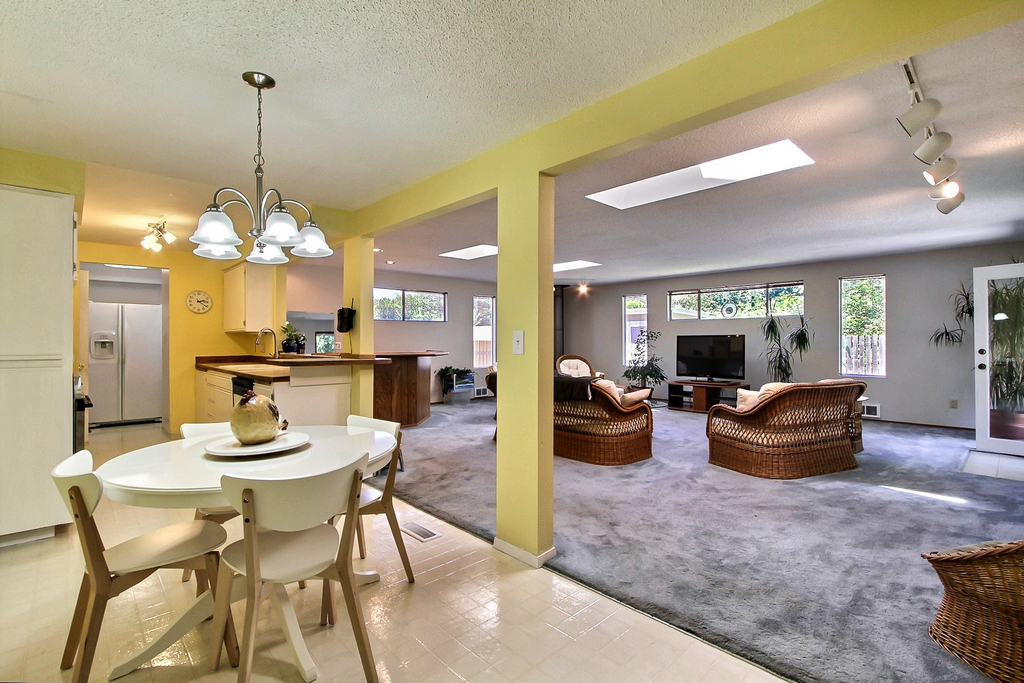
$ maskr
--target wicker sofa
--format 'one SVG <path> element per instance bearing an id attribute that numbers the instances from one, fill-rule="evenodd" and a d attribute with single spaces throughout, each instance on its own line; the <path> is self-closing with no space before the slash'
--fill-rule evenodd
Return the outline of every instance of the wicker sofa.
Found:
<path id="1" fill-rule="evenodd" d="M 706 428 L 709 444 L 709 463 L 758 477 L 777 479 L 793 479 L 853 469 L 859 466 L 854 456 L 852 417 L 857 407 L 856 400 L 866 391 L 865 383 L 853 380 L 830 380 L 822 383 L 798 383 L 790 384 L 762 398 L 750 409 L 740 410 L 722 405 L 714 406 L 709 413 Z"/>
<path id="2" fill-rule="evenodd" d="M 648 459 L 652 456 L 653 419 L 650 407 L 642 401 L 628 407 L 623 406 L 619 399 L 608 389 L 597 384 L 590 384 L 591 400 L 582 401 L 554 401 L 554 455 L 599 465 L 625 465 Z"/>
<path id="3" fill-rule="evenodd" d="M 1000 683 L 1024 683 L 1024 540 L 1006 543 L 992 541 L 923 555 L 937 572 L 945 590 L 937 615 L 929 628 L 929 634 L 938 644 L 952 654 Z"/>

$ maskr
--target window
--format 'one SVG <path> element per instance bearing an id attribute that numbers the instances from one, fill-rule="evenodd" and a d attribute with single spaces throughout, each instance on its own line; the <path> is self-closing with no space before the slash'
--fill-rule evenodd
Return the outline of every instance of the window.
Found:
<path id="1" fill-rule="evenodd" d="M 318 331 L 314 333 L 315 343 L 315 353 L 333 353 L 335 350 L 335 339 L 333 331 Z"/>
<path id="2" fill-rule="evenodd" d="M 414 321 L 447 322 L 447 293 L 379 288 L 374 288 L 373 293 L 374 302 L 373 311 L 373 319 L 379 321 Z"/>
<path id="3" fill-rule="evenodd" d="M 495 296 L 473 296 L 473 348 L 474 368 L 488 368 L 495 364 L 496 341 L 495 308 Z"/>
<path id="4" fill-rule="evenodd" d="M 884 275 L 840 279 L 840 312 L 841 326 L 840 373 L 844 375 L 881 376 L 886 375 L 886 343 L 885 296 L 886 284 Z"/>
<path id="5" fill-rule="evenodd" d="M 697 290 L 669 293 L 670 320 L 698 319 L 698 299 L 699 295 Z"/>
<path id="6" fill-rule="evenodd" d="M 757 318 L 773 315 L 803 315 L 804 286 L 802 281 L 733 287 L 711 288 L 669 292 L 669 320 Z"/>
<path id="7" fill-rule="evenodd" d="M 623 296 L 623 328 L 624 332 L 623 341 L 623 362 L 625 366 L 634 355 L 635 345 L 639 333 L 647 329 L 647 298 L 645 294 Z"/>

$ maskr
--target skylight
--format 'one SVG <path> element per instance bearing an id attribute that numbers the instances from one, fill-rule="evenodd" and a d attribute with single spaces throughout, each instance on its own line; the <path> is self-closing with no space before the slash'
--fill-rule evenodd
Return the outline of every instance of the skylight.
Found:
<path id="1" fill-rule="evenodd" d="M 438 254 L 439 256 L 464 260 L 473 260 L 484 257 L 495 255 L 498 253 L 498 247 L 493 245 L 483 244 Z"/>
<path id="2" fill-rule="evenodd" d="M 554 273 L 600 266 L 603 264 L 584 260 L 575 260 L 573 261 L 559 263 L 555 263 L 553 267 Z"/>
<path id="3" fill-rule="evenodd" d="M 588 195 L 587 198 L 622 210 L 762 176 L 791 169 L 814 164 L 813 160 L 788 138 L 781 141 L 699 164 Z"/>

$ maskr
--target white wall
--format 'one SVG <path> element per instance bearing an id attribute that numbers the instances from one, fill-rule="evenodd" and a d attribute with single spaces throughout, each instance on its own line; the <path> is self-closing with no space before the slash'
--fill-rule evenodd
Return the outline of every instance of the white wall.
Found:
<path id="1" fill-rule="evenodd" d="M 411 289 L 448 293 L 448 322 L 376 321 L 374 330 L 376 353 L 404 351 L 443 350 L 448 351 L 449 355 L 432 358 L 432 371 L 448 365 L 459 367 L 473 367 L 472 314 L 473 296 L 496 296 L 496 283 L 482 282 L 378 270 L 375 273 L 375 286 L 384 288 Z M 431 396 L 432 401 L 442 401 L 441 385 L 434 374 Z M 484 374 L 477 372 L 476 384 L 479 388 L 484 386 Z"/>
<path id="2" fill-rule="evenodd" d="M 447 365 L 459 367 L 473 367 L 472 318 L 472 304 L 474 295 L 496 296 L 496 283 L 492 283 L 406 273 L 390 270 L 376 270 L 375 275 L 375 287 L 409 289 L 444 292 L 448 294 L 448 322 L 375 321 L 375 348 L 377 353 L 405 351 L 444 350 L 450 354 L 432 359 L 432 371 Z M 287 268 L 287 306 L 289 311 L 335 314 L 343 305 L 343 268 L 298 263 Z M 435 375 L 432 384 L 432 401 L 441 401 L 441 386 Z M 342 351 L 349 351 L 349 342 L 346 335 L 338 333 L 335 338 L 343 344 Z M 307 352 L 311 352 L 312 336 L 307 333 Z M 484 386 L 483 375 L 476 377 L 479 388 Z M 358 311 L 357 316 L 372 315 L 372 311 Z"/>
<path id="3" fill-rule="evenodd" d="M 975 247 L 705 275 L 594 286 L 583 296 L 575 288 L 565 290 L 565 353 L 584 355 L 610 377 L 619 378 L 624 370 L 622 344 L 622 295 L 647 294 L 649 329 L 663 332 L 656 353 L 665 359 L 662 366 L 671 381 L 675 379 L 675 336 L 683 334 L 744 334 L 746 338 L 746 379 L 754 389 L 766 380 L 763 339 L 758 328 L 761 319 L 667 321 L 667 292 L 673 290 L 794 280 L 805 282 L 805 312 L 815 336 L 810 353 L 794 363 L 794 378 L 801 382 L 839 376 L 839 277 L 885 274 L 887 287 L 887 377 L 866 379 L 871 403 L 880 403 L 882 419 L 944 426 L 973 427 L 973 329 L 967 333 L 962 347 L 934 348 L 928 338 L 942 323 L 953 324 L 950 296 L 962 281 L 970 286 L 973 267 L 1006 263 L 1013 257 L 1024 257 L 1024 241 Z M 661 398 L 667 394 L 664 384 L 654 393 Z M 950 400 L 958 401 L 958 408 L 950 409 Z"/>

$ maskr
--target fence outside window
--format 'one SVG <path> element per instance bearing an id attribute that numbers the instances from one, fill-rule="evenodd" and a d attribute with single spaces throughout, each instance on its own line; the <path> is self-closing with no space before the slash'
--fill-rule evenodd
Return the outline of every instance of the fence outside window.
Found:
<path id="1" fill-rule="evenodd" d="M 844 375 L 867 376 L 886 376 L 886 280 L 884 275 L 840 278 L 840 316 L 841 326 L 840 373 Z"/>

